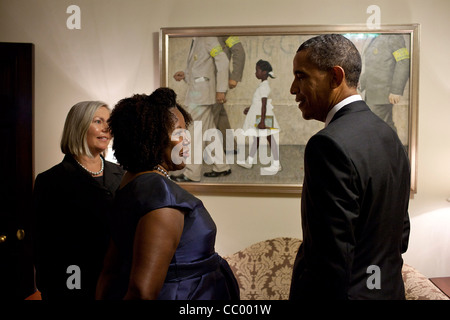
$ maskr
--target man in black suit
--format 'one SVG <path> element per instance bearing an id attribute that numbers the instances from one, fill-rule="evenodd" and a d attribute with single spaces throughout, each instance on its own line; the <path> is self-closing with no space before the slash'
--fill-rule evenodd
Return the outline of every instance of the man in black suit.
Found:
<path id="1" fill-rule="evenodd" d="M 361 70 L 361 57 L 353 43 L 341 35 L 327 34 L 312 38 L 301 45 L 296 54 L 293 63 L 294 79 L 290 92 L 295 95 L 304 119 L 314 119 L 325 123 L 325 128 L 313 136 L 306 145 L 304 166 L 305 172 L 302 196 L 302 218 L 303 240 L 295 261 L 289 299 L 405 299 L 401 270 L 403 262 L 402 255 L 407 249 L 409 234 L 408 206 L 410 191 L 410 170 L 407 155 L 396 133 L 372 112 L 356 91 Z"/>

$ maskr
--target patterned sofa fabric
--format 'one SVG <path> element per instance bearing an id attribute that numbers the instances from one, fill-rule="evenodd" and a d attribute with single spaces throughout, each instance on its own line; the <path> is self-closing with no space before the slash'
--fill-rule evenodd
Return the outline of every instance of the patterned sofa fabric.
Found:
<path id="1" fill-rule="evenodd" d="M 276 238 L 269 240 L 259 242 L 226 258 L 236 277 L 240 286 L 242 300 L 287 300 L 289 295 L 290 285 L 292 273 L 292 268 L 295 257 L 301 242 L 299 239 L 287 238 Z"/>
<path id="2" fill-rule="evenodd" d="M 407 300 L 450 300 L 450 298 L 446 295 L 438 288 L 428 279 L 414 268 L 404 263 L 402 270 L 402 274 L 405 285 L 405 294 Z"/>
<path id="3" fill-rule="evenodd" d="M 293 265 L 301 240 L 295 238 L 282 237 L 263 241 L 254 244 L 229 256 L 224 257 L 230 265 L 238 281 L 242 300 L 287 300 L 289 296 L 290 285 Z M 444 294 L 425 277 L 412 267 L 405 264 L 402 271 L 405 284 L 406 298 L 409 300 L 448 300 L 449 298 Z"/>

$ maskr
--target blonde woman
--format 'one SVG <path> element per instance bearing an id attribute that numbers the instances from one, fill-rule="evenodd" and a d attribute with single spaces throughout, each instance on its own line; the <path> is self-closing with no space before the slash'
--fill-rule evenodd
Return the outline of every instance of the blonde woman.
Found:
<path id="1" fill-rule="evenodd" d="M 86 101 L 75 104 L 67 115 L 61 139 L 61 150 L 65 156 L 62 162 L 37 176 L 34 189 L 34 212 L 35 216 L 34 247 L 37 286 L 44 300 L 67 299 L 94 299 L 97 279 L 102 268 L 102 264 L 109 238 L 106 216 L 124 172 L 121 167 L 104 159 L 104 154 L 112 137 L 107 122 L 111 112 L 105 103 L 97 101 Z"/>

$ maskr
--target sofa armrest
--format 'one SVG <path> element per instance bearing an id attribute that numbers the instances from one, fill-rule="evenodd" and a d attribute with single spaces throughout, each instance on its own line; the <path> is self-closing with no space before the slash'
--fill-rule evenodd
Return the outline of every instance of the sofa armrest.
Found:
<path id="1" fill-rule="evenodd" d="M 450 300 L 450 298 L 448 297 L 427 278 L 417 270 L 411 266 L 404 264 L 402 270 L 402 274 L 404 282 L 406 299 L 409 300 Z"/>

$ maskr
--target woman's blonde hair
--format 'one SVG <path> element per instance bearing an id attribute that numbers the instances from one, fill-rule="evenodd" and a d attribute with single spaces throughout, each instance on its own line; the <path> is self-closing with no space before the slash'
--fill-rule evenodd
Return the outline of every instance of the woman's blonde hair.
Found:
<path id="1" fill-rule="evenodd" d="M 99 101 L 84 101 L 76 104 L 71 108 L 66 118 L 60 145 L 62 153 L 76 156 L 85 155 L 93 157 L 88 147 L 86 138 L 88 130 L 96 112 L 99 108 L 104 107 L 111 111 L 106 103 Z"/>

